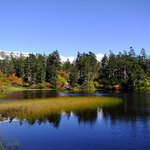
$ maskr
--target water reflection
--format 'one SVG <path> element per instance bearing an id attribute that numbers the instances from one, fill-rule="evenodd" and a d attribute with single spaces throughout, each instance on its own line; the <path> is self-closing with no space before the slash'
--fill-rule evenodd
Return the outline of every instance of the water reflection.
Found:
<path id="1" fill-rule="evenodd" d="M 46 114 L 35 117 L 31 117 L 31 115 L 25 119 L 25 118 L 10 117 L 7 115 L 0 115 L 0 126 L 8 137 L 11 138 L 12 134 L 18 139 L 22 149 L 34 149 L 38 150 L 43 149 L 75 149 L 107 149 L 118 150 L 122 149 L 127 150 L 139 150 L 143 149 L 145 150 L 149 150 L 150 142 L 150 93 L 123 93 L 119 92 L 115 93 L 111 92 L 107 93 L 99 93 L 98 91 L 93 93 L 79 93 L 79 95 L 87 98 L 91 95 L 98 96 L 106 96 L 117 97 L 122 99 L 122 103 L 118 103 L 114 105 L 108 105 L 101 107 L 97 107 L 84 109 L 72 110 L 68 110 L 61 112 Z M 42 95 L 38 95 L 36 91 L 32 91 L 29 97 L 36 97 L 36 98 L 40 96 L 45 97 L 49 96 L 53 97 L 68 96 L 68 95 L 72 97 L 78 95 L 78 93 L 50 93 L 47 91 L 40 91 Z M 19 99 L 25 99 L 25 95 L 20 93 L 17 97 Z"/>
<path id="2" fill-rule="evenodd" d="M 88 123 L 92 125 L 92 123 L 93 125 L 95 121 L 96 122 L 99 111 L 98 113 L 97 109 L 86 109 L 88 110 L 83 110 L 77 111 L 58 113 L 51 114 L 37 118 L 31 117 L 26 118 L 26 120 L 21 120 L 16 117 L 12 118 L 14 117 L 9 118 L 11 117 L 6 117 L 2 115 L 0 118 L 0 121 L 3 122 L 10 122 L 10 123 L 14 121 L 19 121 L 21 125 L 26 122 L 30 125 L 32 125 L 36 124 L 41 125 L 43 123 L 50 123 L 54 128 L 58 128 L 60 124 L 62 116 L 64 116 L 64 115 L 68 117 L 68 121 L 71 115 L 72 115 L 76 117 L 78 121 L 79 125 L 81 123 L 89 124 Z M 102 118 L 102 113 L 101 116 Z"/>
<path id="3" fill-rule="evenodd" d="M 51 114 L 45 115 L 35 118 L 30 117 L 26 118 L 26 119 L 30 125 L 37 123 L 39 124 L 44 123 L 48 121 L 49 123 L 53 124 L 54 127 L 58 128 L 61 120 L 61 116 L 65 114 L 66 115 L 68 116 L 68 120 L 71 113 L 75 116 L 77 117 L 78 123 L 85 123 L 94 124 L 95 121 L 100 118 L 101 120 L 104 116 L 104 119 L 110 118 L 113 124 L 116 121 L 120 120 L 125 121 L 135 122 L 140 119 L 141 120 L 145 123 L 149 122 L 150 114 L 150 98 L 149 100 L 150 94 L 148 93 L 65 93 L 59 92 L 61 93 L 57 93 L 54 91 L 26 91 L 24 92 L 17 92 L 16 94 L 10 95 L 8 96 L 12 96 L 12 100 L 13 98 L 26 99 L 31 98 L 44 97 L 44 98 L 48 96 L 57 97 L 61 95 L 64 96 L 68 95 L 72 96 L 76 96 L 81 95 L 79 96 L 95 95 L 100 96 L 104 95 L 106 96 L 108 95 L 114 97 L 118 97 L 123 99 L 123 102 L 114 106 L 112 106 L 100 108 L 90 109 L 92 108 L 81 110 L 83 109 L 76 111 L 68 111 L 61 113 Z M 15 116 L 10 118 L 8 117 L 10 116 L 5 116 L 1 115 L 0 117 L 0 121 L 5 121 L 9 118 L 10 122 L 15 118 L 17 117 Z"/>
<path id="4" fill-rule="evenodd" d="M 97 115 L 97 109 L 86 109 L 88 110 L 79 111 L 72 113 L 78 118 L 78 122 L 79 124 L 82 123 L 88 123 L 92 125 L 92 123 L 93 125 L 95 121 L 96 123 Z"/>
<path id="5" fill-rule="evenodd" d="M 55 92 L 57 91 L 51 90 L 29 90 L 27 91 L 21 91 L 15 92 L 11 94 L 9 94 L 4 97 L 0 99 L 0 101 L 5 101 L 20 100 L 31 99 L 40 98 L 44 98 L 55 97 L 59 96 L 59 93 Z"/>
<path id="6" fill-rule="evenodd" d="M 36 118 L 29 116 L 31 117 L 26 118 L 26 123 L 27 121 L 29 125 L 39 124 L 40 126 L 42 123 L 46 123 L 49 122 L 54 128 L 58 128 L 60 124 L 62 116 L 67 116 L 68 118 L 69 119 L 71 115 L 75 116 L 77 119 L 79 124 L 82 123 L 92 125 L 98 120 L 108 120 L 106 119 L 110 118 L 112 124 L 114 124 L 119 121 L 129 122 L 133 124 L 139 120 L 143 122 L 145 125 L 149 123 L 150 117 L 150 112 L 148 106 L 149 105 L 145 105 L 148 107 L 138 107 L 138 109 L 133 107 L 133 105 L 130 101 L 128 105 L 128 103 L 124 101 L 124 102 L 115 106 L 103 107 L 104 108 L 87 109 L 72 111 L 68 111 L 61 113 L 58 112 L 58 113 L 47 114 Z M 10 120 L 8 122 L 15 121 L 18 119 L 15 117 L 8 117 L 1 115 L 0 120 L 1 122 Z M 19 120 L 21 125 L 22 123 L 23 125 L 24 120 Z"/>
<path id="7" fill-rule="evenodd" d="M 79 96 L 112 96 L 114 94 L 116 95 L 118 92 L 117 93 L 115 92 L 116 93 L 109 92 L 109 93 L 105 91 L 94 91 L 94 92 L 92 91 L 87 93 L 86 91 L 75 91 L 77 92 L 71 91 L 73 92 L 65 91 L 61 92 L 52 90 L 28 90 L 26 91 L 20 91 L 9 94 L 2 98 L 0 98 L 0 101 L 4 101 L 21 100 L 31 99 L 42 98 L 46 98 L 62 96 L 72 96 L 70 97 Z"/>

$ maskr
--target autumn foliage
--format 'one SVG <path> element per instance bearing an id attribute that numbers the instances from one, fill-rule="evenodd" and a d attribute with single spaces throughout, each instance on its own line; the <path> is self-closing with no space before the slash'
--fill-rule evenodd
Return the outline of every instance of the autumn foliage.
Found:
<path id="1" fill-rule="evenodd" d="M 17 76 L 16 77 L 14 73 L 13 75 L 12 75 L 8 77 L 7 78 L 9 82 L 13 85 L 18 85 L 23 86 L 23 81 L 19 78 Z"/>
<path id="2" fill-rule="evenodd" d="M 16 75 L 15 77 L 15 74 L 12 75 L 7 77 L 6 75 L 1 72 L 0 73 L 0 85 L 12 85 L 23 86 L 23 81 L 22 81 L 20 77 L 19 79 Z"/>

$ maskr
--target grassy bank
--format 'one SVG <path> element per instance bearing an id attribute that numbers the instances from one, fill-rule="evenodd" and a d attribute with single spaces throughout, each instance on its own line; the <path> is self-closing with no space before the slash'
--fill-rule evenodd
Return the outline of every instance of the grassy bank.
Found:
<path id="1" fill-rule="evenodd" d="M 24 87 L 14 87 L 10 85 L 8 86 L 3 85 L 1 86 L 0 87 L 0 98 L 5 97 L 7 93 L 8 94 L 9 94 L 16 91 L 24 91 L 28 89 Z"/>
<path id="2" fill-rule="evenodd" d="M 14 118 L 17 117 L 21 120 L 25 119 L 29 120 L 33 119 L 32 120 L 40 119 L 44 117 L 48 116 L 51 114 L 55 114 L 63 112 L 75 111 L 87 109 L 91 108 L 92 109 L 99 107 L 103 107 L 115 105 L 121 103 L 121 100 L 116 98 L 102 97 L 97 97 L 91 96 L 93 97 L 60 97 L 54 98 L 38 99 L 34 99 L 21 101 L 1 102 L 0 103 L 0 112 L 2 115 L 3 116 L 10 117 Z"/>

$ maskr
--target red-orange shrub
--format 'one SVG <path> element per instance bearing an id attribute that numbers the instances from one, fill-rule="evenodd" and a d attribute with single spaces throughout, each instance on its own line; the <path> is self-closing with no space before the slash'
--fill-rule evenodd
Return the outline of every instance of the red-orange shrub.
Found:
<path id="1" fill-rule="evenodd" d="M 48 82 L 46 82 L 45 85 L 47 87 L 53 87 L 51 86 L 53 85 Z"/>
<path id="2" fill-rule="evenodd" d="M 19 85 L 23 86 L 23 81 L 19 78 L 13 74 L 14 75 L 12 75 L 8 77 L 7 78 L 8 81 L 13 85 Z"/>
<path id="3" fill-rule="evenodd" d="M 61 82 L 57 82 L 57 85 L 55 85 L 59 88 L 63 86 L 63 83 Z"/>
<path id="4" fill-rule="evenodd" d="M 119 85 L 117 84 L 112 87 L 119 88 Z"/>
<path id="5" fill-rule="evenodd" d="M 68 78 L 68 73 L 67 75 L 66 71 L 61 70 L 60 73 L 61 76 L 67 78 Z"/>

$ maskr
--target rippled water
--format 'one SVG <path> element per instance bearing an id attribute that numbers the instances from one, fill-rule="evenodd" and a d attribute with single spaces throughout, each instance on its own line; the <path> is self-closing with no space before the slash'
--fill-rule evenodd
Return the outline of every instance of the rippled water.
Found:
<path id="1" fill-rule="evenodd" d="M 23 100 L 31 98 L 58 97 L 56 96 L 101 96 L 118 97 L 122 99 L 122 103 L 120 103 L 114 106 L 110 106 L 102 108 L 81 110 L 75 113 L 74 112 L 51 115 L 46 120 L 38 121 L 31 123 L 27 122 L 26 120 L 20 121 L 16 119 L 10 122 L 4 118 L 0 118 L 0 128 L 3 133 L 11 142 L 14 137 L 20 143 L 19 149 L 24 150 L 28 150 L 32 149 L 39 150 L 44 150 L 48 149 L 53 150 L 68 150 L 72 149 L 75 150 L 111 150 L 149 150 L 150 148 L 150 93 L 134 93 L 112 92 L 98 92 L 84 93 L 82 92 L 78 93 L 74 93 L 62 92 L 58 93 L 50 91 L 29 91 L 27 92 L 17 92 L 8 96 L 1 101 L 18 100 Z"/>

